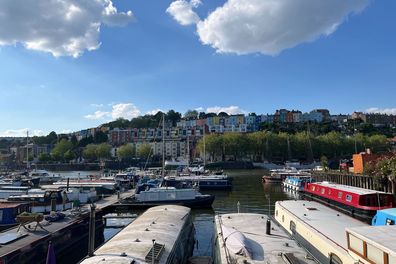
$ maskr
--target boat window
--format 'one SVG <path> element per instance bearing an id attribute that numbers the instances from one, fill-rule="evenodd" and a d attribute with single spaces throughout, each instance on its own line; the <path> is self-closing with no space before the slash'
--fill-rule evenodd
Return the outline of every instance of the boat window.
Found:
<path id="1" fill-rule="evenodd" d="M 346 200 L 347 202 L 351 202 L 352 200 L 352 196 L 348 194 L 346 196 Z"/>
<path id="2" fill-rule="evenodd" d="M 350 234 L 348 234 L 349 236 L 349 248 L 359 254 L 363 256 L 364 252 L 364 250 L 363 241 L 360 239 Z"/>
<path id="3" fill-rule="evenodd" d="M 278 215 L 278 211 L 277 209 L 275 213 L 276 215 L 277 217 Z"/>
<path id="4" fill-rule="evenodd" d="M 3 210 L 0 210 L 0 221 L 3 221 Z"/>
<path id="5" fill-rule="evenodd" d="M 396 256 L 388 255 L 389 256 L 389 260 L 388 263 L 396 263 Z"/>
<path id="6" fill-rule="evenodd" d="M 384 255 L 383 251 L 374 246 L 367 243 L 367 258 L 371 261 L 372 261 L 377 264 L 383 264 L 384 262 Z"/>
<path id="7" fill-rule="evenodd" d="M 325 188 L 322 188 L 321 191 L 322 194 L 326 193 L 325 192 Z"/>
<path id="8" fill-rule="evenodd" d="M 338 192 L 338 198 L 341 199 L 342 197 L 343 192 L 342 194 L 342 192 Z"/>
<path id="9" fill-rule="evenodd" d="M 395 225 L 395 221 L 391 219 L 387 218 L 386 221 L 386 225 Z"/>
<path id="10" fill-rule="evenodd" d="M 312 191 L 315 191 L 315 186 L 312 186 Z"/>
<path id="11" fill-rule="evenodd" d="M 290 221 L 290 229 L 293 234 L 296 232 L 296 223 L 295 225 L 294 221 Z"/>
<path id="12" fill-rule="evenodd" d="M 331 252 L 330 259 L 330 264 L 342 264 L 343 262 L 341 260 L 336 254 L 332 253 Z"/>
<path id="13" fill-rule="evenodd" d="M 331 189 L 328 189 L 328 195 L 331 195 Z"/>
<path id="14" fill-rule="evenodd" d="M 284 222 L 284 215 L 282 215 L 282 222 Z"/>

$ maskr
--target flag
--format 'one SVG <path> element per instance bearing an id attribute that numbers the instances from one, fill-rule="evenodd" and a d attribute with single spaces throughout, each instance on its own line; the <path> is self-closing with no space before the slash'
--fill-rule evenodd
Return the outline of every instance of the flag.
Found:
<path id="1" fill-rule="evenodd" d="M 52 245 L 52 243 L 50 240 L 48 247 L 46 262 L 46 264 L 56 264 L 56 259 L 54 249 Z"/>

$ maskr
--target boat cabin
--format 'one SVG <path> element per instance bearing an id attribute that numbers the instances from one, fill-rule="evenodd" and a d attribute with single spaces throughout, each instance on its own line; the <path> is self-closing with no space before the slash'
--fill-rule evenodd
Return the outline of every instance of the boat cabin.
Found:
<path id="1" fill-rule="evenodd" d="M 388 208 L 390 209 L 378 210 L 377 213 L 373 218 L 372 221 L 372 225 L 374 226 L 391 225 L 395 225 L 396 219 L 396 208 Z"/>
<path id="2" fill-rule="evenodd" d="M 17 223 L 15 219 L 17 215 L 21 213 L 29 210 L 29 204 L 27 203 L 4 202 L 3 202 L 0 202 L 0 230 L 3 230 L 7 228 L 17 224 Z"/>
<path id="3" fill-rule="evenodd" d="M 359 227 L 347 228 L 346 230 L 349 253 L 358 257 L 359 263 L 372 264 L 374 263 L 379 264 L 391 264 L 396 263 L 396 226 L 368 226 L 364 227 Z"/>

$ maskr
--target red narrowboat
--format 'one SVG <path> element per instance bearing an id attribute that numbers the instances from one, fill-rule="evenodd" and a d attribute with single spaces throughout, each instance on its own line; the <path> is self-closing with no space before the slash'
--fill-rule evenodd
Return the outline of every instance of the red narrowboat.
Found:
<path id="1" fill-rule="evenodd" d="M 350 186 L 326 182 L 318 182 L 314 183 L 306 183 L 305 188 L 305 192 L 311 197 L 322 202 L 324 202 L 328 205 L 335 207 L 352 215 L 362 220 L 369 221 L 375 215 L 377 210 L 392 208 L 395 206 L 395 202 L 393 194 Z"/>

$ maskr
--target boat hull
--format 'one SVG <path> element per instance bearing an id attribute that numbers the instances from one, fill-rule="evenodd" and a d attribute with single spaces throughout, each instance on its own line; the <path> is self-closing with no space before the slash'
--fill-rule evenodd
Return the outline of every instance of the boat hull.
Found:
<path id="1" fill-rule="evenodd" d="M 265 183 L 280 183 L 284 180 L 281 178 L 274 177 L 268 176 L 263 176 L 262 178 L 262 182 Z"/>
<path id="2" fill-rule="evenodd" d="M 215 180 L 217 181 L 201 179 L 198 183 L 200 191 L 201 190 L 231 190 L 232 188 L 232 182 L 229 180 Z M 192 180 L 165 179 L 163 183 L 164 186 L 179 188 L 186 188 L 186 187 L 190 188 L 196 183 L 195 181 L 191 179 Z"/>

